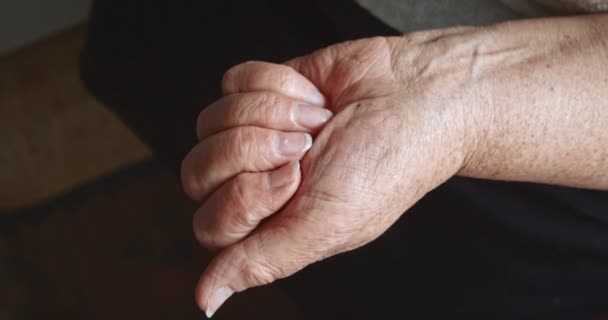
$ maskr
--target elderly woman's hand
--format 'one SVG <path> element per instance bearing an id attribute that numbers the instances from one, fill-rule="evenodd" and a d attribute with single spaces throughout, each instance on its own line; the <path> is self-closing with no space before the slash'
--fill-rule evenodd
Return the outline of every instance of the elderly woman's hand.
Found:
<path id="1" fill-rule="evenodd" d="M 452 46 L 461 33 L 466 33 L 469 29 L 453 29 L 448 31 L 426 32 L 399 38 L 373 38 L 336 45 L 286 63 L 294 70 L 281 65 L 253 62 L 236 66 L 225 74 L 224 89 L 228 95 L 202 113 L 199 123 L 199 134 L 203 140 L 185 160 L 183 168 L 184 187 L 190 196 L 203 202 L 193 224 L 198 238 L 205 246 L 223 249 L 205 271 L 197 290 L 197 300 L 201 308 L 212 314 L 231 294 L 288 276 L 310 264 L 336 254 L 357 248 L 375 239 L 391 226 L 397 218 L 426 193 L 453 175 L 460 169 L 465 157 L 465 112 L 459 95 L 469 76 L 466 68 L 459 68 L 468 52 Z M 308 148 L 303 134 L 283 133 L 258 127 L 315 133 L 329 117 L 320 106 L 309 106 L 297 112 L 309 112 L 307 124 L 294 122 L 295 106 L 304 101 L 319 105 L 324 104 L 336 114 L 319 132 L 312 147 L 301 161 L 301 184 L 299 166 L 285 162 L 299 160 Z M 295 144 L 287 157 L 276 151 L 282 140 Z M 272 173 L 252 173 L 272 169 L 285 165 Z M 325 100 L 316 93 L 315 86 L 324 94 Z M 294 135 L 278 139 L 277 134 Z M 275 184 L 281 186 L 279 192 L 272 188 Z M 210 132 L 223 131 L 209 137 Z"/>
<path id="2" fill-rule="evenodd" d="M 205 271 L 196 290 L 197 302 L 210 315 L 233 293 L 288 276 L 316 261 L 362 246 L 380 235 L 422 196 L 455 174 L 476 178 L 521 181 L 608 190 L 608 112 L 607 15 L 515 21 L 481 28 L 454 28 L 416 33 L 394 38 L 372 38 L 335 45 L 287 63 L 289 67 L 258 62 L 239 65 L 225 74 L 224 85 L 227 96 L 203 112 L 198 133 L 203 139 L 183 163 L 183 180 L 186 191 L 203 205 L 195 217 L 195 233 L 204 245 L 222 249 Z M 311 147 L 306 132 L 317 136 Z M 330 117 L 321 104 L 333 111 L 334 117 Z M 303 102 L 310 104 L 304 109 L 294 108 Z M 292 162 L 301 159 L 301 168 Z"/>
<path id="3" fill-rule="evenodd" d="M 333 114 L 320 106 L 324 104 L 324 97 L 309 81 L 289 67 L 260 62 L 241 64 L 227 72 L 223 85 L 225 96 L 206 108 L 200 114 L 197 125 L 197 132 L 200 142 L 188 155 L 182 165 L 182 180 L 186 194 L 202 204 L 194 218 L 194 229 L 199 242 L 211 249 L 221 249 L 242 240 L 265 218 L 279 210 L 295 193 L 300 183 L 299 161 L 312 145 L 312 137 Z"/>
<path id="4" fill-rule="evenodd" d="M 211 315 L 231 293 L 286 277 L 316 261 L 362 246 L 380 235 L 422 196 L 455 174 L 478 178 L 523 181 L 608 190 L 608 91 L 606 87 L 608 41 L 605 30 L 608 15 L 593 16 L 511 22 L 482 28 L 456 28 L 416 33 L 394 38 L 372 38 L 336 45 L 286 63 L 293 69 L 273 64 L 250 63 L 237 66 L 226 74 L 224 86 L 228 95 L 203 113 L 199 134 L 204 138 L 184 162 L 183 181 L 188 193 L 203 204 L 195 219 L 195 231 L 203 245 L 222 249 L 206 270 L 197 288 L 197 303 Z M 295 121 L 302 112 L 313 120 L 308 123 Z M 308 137 L 304 131 L 317 136 L 311 150 Z M 303 101 L 312 104 L 304 110 L 293 109 Z M 335 115 L 326 122 L 329 116 L 320 104 L 330 109 Z M 259 98 L 260 92 L 270 92 L 273 98 Z M 302 158 L 301 166 L 285 164 Z M 259 172 L 285 166 L 271 173 Z"/>

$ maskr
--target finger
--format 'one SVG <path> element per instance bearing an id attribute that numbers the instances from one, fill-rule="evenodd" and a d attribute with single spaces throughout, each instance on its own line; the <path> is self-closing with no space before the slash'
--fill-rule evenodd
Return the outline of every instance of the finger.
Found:
<path id="1" fill-rule="evenodd" d="M 308 133 L 286 132 L 255 127 L 239 127 L 218 133 L 200 142 L 185 158 L 182 164 L 181 178 L 184 192 L 196 201 L 203 201 L 214 190 L 229 179 L 242 172 L 259 172 L 272 170 L 291 161 L 300 160 L 308 149 L 312 146 L 312 138 Z"/>
<path id="2" fill-rule="evenodd" d="M 230 180 L 216 191 L 201 207 L 196 213 L 193 220 L 194 231 L 198 241 L 206 247 L 213 250 L 220 249 L 236 243 L 244 238 L 257 227 L 260 222 L 280 209 L 295 193 L 300 183 L 300 169 L 299 162 L 295 161 L 273 171 L 258 173 L 242 173 Z"/>
<path id="3" fill-rule="evenodd" d="M 301 205 L 296 209 L 290 202 L 285 210 L 272 216 L 268 222 L 259 227 L 248 237 L 242 241 L 225 249 L 209 265 L 198 283 L 195 295 L 199 307 L 210 316 L 235 292 L 240 292 L 249 288 L 266 284 L 291 275 L 310 264 L 325 258 L 327 253 L 318 250 L 329 247 L 318 228 L 313 228 L 311 223 L 305 217 L 316 216 L 321 212 L 308 205 Z M 298 213 L 287 220 L 284 215 L 287 211 Z M 326 216 L 330 211 L 324 211 Z"/>
<path id="4" fill-rule="evenodd" d="M 322 106 L 325 102 L 323 94 L 308 80 L 303 76 L 288 66 L 264 62 L 253 61 L 243 63 L 233 67 L 224 74 L 222 85 L 223 91 L 225 95 L 245 92 L 260 91 L 270 91 L 313 104 Z"/>
<path id="5" fill-rule="evenodd" d="M 242 94 L 236 94 L 223 97 L 204 109 L 200 114 L 197 121 L 197 135 L 200 140 L 220 131 L 240 126 L 255 126 L 284 131 L 293 131 L 312 132 L 318 129 L 330 119 L 332 115 L 330 111 L 317 105 L 313 105 L 269 91 L 261 91 Z"/>

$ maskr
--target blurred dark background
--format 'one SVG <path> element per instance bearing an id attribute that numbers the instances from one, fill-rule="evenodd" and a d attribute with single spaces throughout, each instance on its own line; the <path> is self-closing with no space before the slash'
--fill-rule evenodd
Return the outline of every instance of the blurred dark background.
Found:
<path id="1" fill-rule="evenodd" d="M 194 207 L 182 194 L 178 181 L 118 119 L 85 92 L 79 80 L 78 60 L 86 28 L 90 0 L 3 0 L 0 4 L 0 144 L 3 149 L 0 153 L 0 320 L 51 318 L 80 319 L 204 319 L 194 304 L 193 293 L 196 282 L 210 256 L 196 245 L 189 225 Z M 218 313 L 216 319 L 239 319 L 252 314 L 264 315 L 264 319 L 294 319 L 298 313 L 282 294 L 272 288 L 262 288 L 236 297 L 227 302 L 233 306 Z"/>

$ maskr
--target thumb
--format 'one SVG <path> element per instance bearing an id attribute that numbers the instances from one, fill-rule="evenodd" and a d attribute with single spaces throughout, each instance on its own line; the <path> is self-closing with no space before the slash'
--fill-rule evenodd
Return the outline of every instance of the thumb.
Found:
<path id="1" fill-rule="evenodd" d="M 203 274 L 197 286 L 195 295 L 199 306 L 210 318 L 217 310 L 233 293 L 243 291 L 250 288 L 271 283 L 279 279 L 287 277 L 319 259 L 320 254 L 315 254 L 310 244 L 311 226 L 299 219 L 288 219 L 285 211 L 272 218 L 244 240 L 223 250 L 209 265 Z"/>

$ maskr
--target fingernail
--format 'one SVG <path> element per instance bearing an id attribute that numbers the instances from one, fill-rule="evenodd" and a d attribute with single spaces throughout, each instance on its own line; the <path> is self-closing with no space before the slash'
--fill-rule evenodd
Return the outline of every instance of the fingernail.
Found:
<path id="1" fill-rule="evenodd" d="M 293 155 L 301 153 L 306 151 L 310 149 L 312 145 L 312 138 L 309 134 L 305 133 L 280 133 L 278 141 L 278 149 L 281 154 L 286 155 Z"/>
<path id="2" fill-rule="evenodd" d="M 294 171 L 299 171 L 299 161 L 294 161 L 270 173 L 269 178 L 269 184 L 272 189 L 277 189 L 286 186 L 290 184 L 294 181 Z"/>
<path id="3" fill-rule="evenodd" d="M 333 114 L 327 109 L 316 106 L 305 104 L 299 104 L 294 108 L 293 121 L 300 126 L 306 128 L 314 129 L 324 124 L 331 118 Z"/>
<path id="4" fill-rule="evenodd" d="M 221 287 L 214 292 L 210 297 L 208 301 L 207 308 L 205 312 L 207 318 L 211 318 L 214 314 L 222 305 L 234 292 L 230 289 L 226 287 Z"/>
<path id="5" fill-rule="evenodd" d="M 316 105 L 323 106 L 325 103 L 325 98 L 322 93 L 315 89 L 312 89 L 308 96 L 309 103 L 310 102 Z"/>

